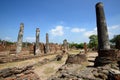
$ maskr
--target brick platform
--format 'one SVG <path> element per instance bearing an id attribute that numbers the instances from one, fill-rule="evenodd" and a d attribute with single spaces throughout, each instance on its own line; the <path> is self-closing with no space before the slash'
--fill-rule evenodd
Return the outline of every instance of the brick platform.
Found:
<path id="1" fill-rule="evenodd" d="M 99 66 L 103 66 L 107 64 L 113 63 L 117 63 L 117 54 L 115 50 L 111 49 L 109 50 L 99 50 L 98 53 L 98 57 L 96 57 L 95 62 L 95 66 L 94 64 L 95 67 Z"/>

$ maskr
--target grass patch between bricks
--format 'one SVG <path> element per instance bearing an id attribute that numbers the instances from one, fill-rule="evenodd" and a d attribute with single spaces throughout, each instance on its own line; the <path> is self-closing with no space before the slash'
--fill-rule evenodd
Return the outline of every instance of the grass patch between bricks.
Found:
<path id="1" fill-rule="evenodd" d="M 45 74 L 49 74 L 53 72 L 54 71 L 54 67 L 47 67 L 44 71 L 43 73 Z"/>

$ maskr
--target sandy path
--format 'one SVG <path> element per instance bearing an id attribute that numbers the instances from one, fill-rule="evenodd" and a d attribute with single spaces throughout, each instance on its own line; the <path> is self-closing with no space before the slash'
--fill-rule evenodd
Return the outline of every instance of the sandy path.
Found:
<path id="1" fill-rule="evenodd" d="M 49 62 L 45 64 L 41 65 L 38 65 L 40 64 L 38 63 L 44 59 L 50 59 L 50 60 L 55 58 L 57 54 L 53 54 L 55 55 L 50 55 L 37 58 L 35 58 L 27 60 L 17 62 L 13 62 L 9 63 L 0 64 L 0 69 L 8 68 L 15 67 L 21 67 L 29 65 L 32 65 L 37 63 L 38 64 L 33 67 L 34 68 L 34 72 L 39 76 L 41 80 L 45 80 L 49 78 L 50 76 L 54 75 L 59 68 L 64 64 L 67 58 L 67 55 L 65 54 L 62 59 L 61 61 L 55 61 Z M 94 64 L 95 63 L 90 61 L 94 61 L 97 55 L 98 55 L 97 52 L 90 52 L 88 53 L 87 54 L 87 58 L 89 62 L 88 61 L 88 66 L 93 66 Z M 72 51 L 70 54 L 74 52 L 74 54 L 76 54 L 80 52 L 78 51 Z"/>
<path id="2" fill-rule="evenodd" d="M 56 56 L 57 55 L 59 54 L 54 54 L 55 55 L 50 55 L 37 58 L 35 58 L 27 60 L 15 62 L 8 63 L 0 64 L 0 71 L 2 69 L 15 67 L 19 67 L 20 68 L 28 65 L 32 65 L 35 64 L 33 67 L 35 73 L 39 76 L 41 80 L 45 80 L 49 78 L 50 76 L 55 74 L 58 69 L 64 64 L 67 58 L 67 55 L 64 55 L 61 61 L 55 61 L 49 62 L 45 64 L 41 65 L 39 65 L 39 62 L 44 60 L 45 59 L 51 60 L 55 58 Z"/>
<path id="3" fill-rule="evenodd" d="M 53 61 L 48 63 L 44 65 L 40 65 L 39 67 L 39 65 L 34 67 L 34 72 L 39 76 L 41 80 L 45 80 L 49 78 L 50 76 L 55 74 L 58 69 L 64 64 L 65 64 L 66 58 L 67 60 L 67 55 L 64 55 L 61 61 Z"/>
<path id="4" fill-rule="evenodd" d="M 40 57 L 27 60 L 17 62 L 13 62 L 9 63 L 0 64 L 0 69 L 8 68 L 17 67 L 21 67 L 29 65 L 32 65 L 37 63 L 41 61 L 46 58 L 49 59 L 53 58 L 58 54 L 53 54 L 55 55 L 51 55 Z"/>

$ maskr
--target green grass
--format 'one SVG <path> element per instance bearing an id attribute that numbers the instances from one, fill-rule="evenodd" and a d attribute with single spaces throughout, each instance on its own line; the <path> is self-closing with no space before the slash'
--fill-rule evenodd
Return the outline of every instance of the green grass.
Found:
<path id="1" fill-rule="evenodd" d="M 70 54 L 79 54 L 80 50 L 71 50 L 67 52 Z"/>
<path id="2" fill-rule="evenodd" d="M 59 61 L 55 61 L 56 64 L 61 64 L 65 61 L 61 60 Z"/>
<path id="3" fill-rule="evenodd" d="M 44 71 L 43 73 L 45 74 L 49 74 L 53 72 L 54 71 L 54 67 L 47 67 Z"/>

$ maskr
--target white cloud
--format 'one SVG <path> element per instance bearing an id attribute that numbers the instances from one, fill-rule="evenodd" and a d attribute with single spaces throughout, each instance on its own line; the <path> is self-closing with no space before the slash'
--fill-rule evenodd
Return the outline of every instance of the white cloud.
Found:
<path id="1" fill-rule="evenodd" d="M 107 28 L 110 30 L 116 29 L 120 29 L 120 25 L 114 25 L 110 27 Z"/>
<path id="2" fill-rule="evenodd" d="M 72 27 L 71 32 L 76 32 L 76 33 L 80 32 L 84 32 L 86 30 L 82 28 L 73 28 Z"/>
<path id="3" fill-rule="evenodd" d="M 96 34 L 96 31 L 92 30 L 94 31 L 87 31 L 83 34 L 88 37 L 91 35 Z"/>
<path id="4" fill-rule="evenodd" d="M 65 26 L 64 26 L 58 25 L 60 26 L 57 26 L 54 28 L 50 30 L 50 35 L 51 33 L 50 40 L 53 41 L 57 42 L 57 41 L 61 42 L 62 40 L 67 38 L 69 40 L 67 41 L 73 42 L 71 41 L 76 42 L 85 42 L 83 41 L 87 42 L 86 41 L 88 42 L 89 40 L 89 36 L 94 34 L 97 35 L 97 27 L 86 27 L 82 28 L 78 27 L 74 27 L 74 28 L 70 26 L 69 27 Z M 114 37 L 113 36 L 113 35 L 118 34 L 120 34 L 119 30 L 120 32 L 120 25 L 112 25 L 114 26 L 109 26 L 108 29 L 109 33 L 108 31 L 109 37 L 110 38 Z M 61 36 L 63 37 L 57 37 L 57 38 L 53 36 Z M 64 36 L 61 35 L 66 34 Z M 74 33 L 76 34 L 73 34 Z"/>
<path id="5" fill-rule="evenodd" d="M 64 34 L 63 30 L 63 26 L 59 26 L 61 25 L 55 27 L 55 28 L 50 30 L 50 33 L 54 36 L 62 36 Z"/>
<path id="6" fill-rule="evenodd" d="M 93 29 L 95 30 L 93 31 L 97 31 L 97 27 Z"/>
<path id="7" fill-rule="evenodd" d="M 119 30 L 120 32 L 120 25 L 114 25 L 109 27 L 108 28 L 109 33 L 108 31 L 109 35 L 109 36 L 111 39 L 114 35 L 119 34 L 120 34 Z"/>
<path id="8" fill-rule="evenodd" d="M 109 33 L 108 31 L 109 36 L 113 36 L 111 35 L 115 34 L 115 32 L 118 33 L 115 31 L 120 30 L 120 25 L 114 25 L 109 27 L 108 28 Z M 94 29 L 90 31 L 88 30 L 87 29 L 84 33 L 85 36 L 88 37 L 91 35 L 95 34 L 96 36 L 97 32 L 97 27 L 94 27 L 96 28 L 92 28 Z"/>
<path id="9" fill-rule="evenodd" d="M 85 31 L 84 34 L 87 38 L 88 37 L 91 35 L 95 35 L 93 34 L 97 35 L 97 28 L 95 28 L 97 27 L 93 28 L 93 30 L 89 31 Z"/>
<path id="10" fill-rule="evenodd" d="M 85 29 L 86 28 L 73 28 L 72 27 L 71 32 L 76 32 L 77 33 L 82 32 L 85 37 L 89 37 L 90 35 L 97 34 L 97 28 L 95 27 L 96 28 L 92 28 L 94 29 L 90 31 Z"/>
<path id="11" fill-rule="evenodd" d="M 33 42 L 35 42 L 35 37 L 26 37 L 26 41 Z"/>
<path id="12" fill-rule="evenodd" d="M 10 41 L 12 39 L 9 37 L 5 37 L 4 40 Z"/>

